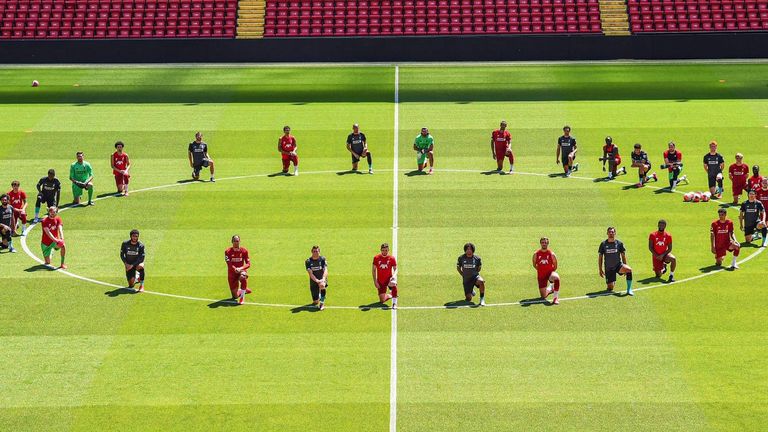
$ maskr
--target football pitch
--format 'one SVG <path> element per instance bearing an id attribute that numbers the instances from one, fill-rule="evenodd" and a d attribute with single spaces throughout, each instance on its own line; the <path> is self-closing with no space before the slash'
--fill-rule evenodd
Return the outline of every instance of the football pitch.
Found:
<path id="1" fill-rule="evenodd" d="M 503 65 L 400 65 L 220 67 L 12 67 L 0 69 L 0 187 L 18 178 L 33 210 L 36 182 L 54 167 L 62 184 L 61 205 L 72 200 L 68 171 L 79 150 L 95 171 L 95 206 L 62 210 L 69 272 L 53 271 L 40 264 L 40 226 L 13 240 L 18 253 L 0 252 L 0 431 L 116 430 L 437 431 L 544 430 L 764 430 L 768 417 L 766 265 L 768 258 L 758 244 L 742 244 L 739 270 L 729 271 L 713 266 L 708 227 L 731 197 L 728 179 L 721 202 L 683 203 L 682 193 L 708 189 L 701 161 L 713 138 L 729 166 L 738 151 L 768 174 L 768 63 L 568 63 Z M 635 297 L 624 296 L 625 280 L 618 278 L 616 294 L 607 295 L 597 267 L 597 250 L 609 226 L 616 227 L 634 274 Z M 633 143 L 642 143 L 660 180 L 638 189 L 636 169 L 608 182 L 598 160 L 607 134 L 618 144 L 626 166 Z M 236 233 L 251 253 L 250 286 L 254 291 L 240 307 L 230 300 L 223 253 Z M 532 257 L 542 235 L 550 238 L 562 278 L 560 306 L 540 303 Z M 389 242 L 398 262 L 399 310 L 380 307 L 371 276 L 371 263 L 382 242 Z M 456 261 L 465 242 L 474 242 L 483 261 L 487 307 L 466 304 Z M 654 278 L 647 236 L 666 218 L 679 261 L 673 284 Z M 147 247 L 146 293 L 128 291 L 118 249 L 134 227 Z M 329 262 L 327 310 L 312 309 L 304 262 L 316 244 Z M 191 181 L 186 147 L 201 130 L 216 168 L 216 183 Z M 507 119 L 515 155 L 514 174 L 495 173 L 489 134 Z M 116 197 L 109 157 L 119 139 L 132 159 L 130 197 Z M 578 141 L 580 169 L 567 179 L 555 160 L 556 143 L 566 123 Z M 658 167 L 670 139 L 682 153 L 689 183 L 667 192 L 667 173 Z M 286 124 L 298 141 L 300 176 L 282 176 L 277 142 Z M 413 140 L 424 125 L 435 138 L 435 174 L 417 173 Z M 355 174 L 344 141 L 357 122 L 373 155 L 373 176 L 364 159 Z M 738 207 L 729 207 L 728 214 L 738 230 Z"/>

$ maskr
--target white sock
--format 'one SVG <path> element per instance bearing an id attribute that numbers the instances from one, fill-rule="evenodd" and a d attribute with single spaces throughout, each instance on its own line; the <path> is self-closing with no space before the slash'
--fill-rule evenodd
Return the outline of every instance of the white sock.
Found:
<path id="1" fill-rule="evenodd" d="M 734 255 L 732 258 L 731 266 L 734 267 L 736 266 L 736 261 L 737 259 Z"/>
<path id="2" fill-rule="evenodd" d="M 397 305 L 397 297 L 393 297 L 392 299 L 392 303 L 393 305 Z"/>
<path id="3" fill-rule="evenodd" d="M 672 277 L 674 276 L 674 272 L 670 272 L 669 274 L 671 278 Z"/>

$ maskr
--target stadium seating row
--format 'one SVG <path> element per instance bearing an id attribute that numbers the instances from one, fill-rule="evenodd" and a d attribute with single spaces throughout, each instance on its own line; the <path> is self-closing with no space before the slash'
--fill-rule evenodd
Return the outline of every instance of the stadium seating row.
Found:
<path id="1" fill-rule="evenodd" d="M 637 33 L 650 32 L 709 31 L 723 31 L 768 30 L 768 0 L 688 0 L 684 1 L 660 0 L 628 0 L 628 8 L 631 31 Z"/>
<path id="2" fill-rule="evenodd" d="M 310 0 L 286 2 L 268 0 L 265 17 L 265 37 L 317 36 L 484 34 L 527 33 L 601 33 L 599 4 L 597 0 L 386 0 L 378 2 L 358 1 L 326 1 Z"/>
<path id="3" fill-rule="evenodd" d="M 238 0 L 0 0 L 0 39 L 127 38 L 233 38 L 236 33 Z"/>

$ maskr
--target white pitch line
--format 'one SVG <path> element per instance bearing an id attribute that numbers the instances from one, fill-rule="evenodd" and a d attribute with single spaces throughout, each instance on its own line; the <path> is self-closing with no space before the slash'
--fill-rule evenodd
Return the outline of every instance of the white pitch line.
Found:
<path id="1" fill-rule="evenodd" d="M 723 268 L 709 272 L 697 275 L 670 283 L 635 288 L 634 291 L 640 291 L 680 284 L 716 274 L 727 269 Z M 78 275 L 66 270 L 57 269 L 56 272 L 81 280 L 99 285 L 115 288 L 126 288 L 123 286 L 114 284 Z M 216 302 L 221 300 L 150 291 L 145 291 L 144 294 L 195 301 Z M 398 306 L 398 309 L 415 310 L 438 309 L 472 308 L 472 305 L 447 306 L 443 305 L 431 305 L 429 306 Z M 27 255 L 42 265 L 44 261 L 32 253 L 27 244 L 27 239 L 30 232 L 37 224 L 32 224 L 27 230 L 27 234 L 21 237 L 22 248 Z M 181 182 L 144 188 L 131 191 L 134 193 L 151 191 L 188 185 L 201 182 Z M 245 305 L 264 307 L 287 308 L 297 308 L 303 305 L 250 302 L 246 302 Z M 223 181 L 262 177 L 267 177 L 272 174 L 253 174 L 218 179 L 217 181 Z M 737 263 L 739 264 L 746 263 L 764 252 L 765 248 L 760 248 Z M 393 172 L 393 181 L 397 185 L 399 176 L 395 174 L 408 169 L 400 170 L 396 160 L 394 170 L 384 169 L 378 171 Z M 441 169 L 440 172 L 473 173 L 480 173 L 483 171 L 477 170 L 451 169 Z M 510 306 L 521 305 L 521 302 L 504 302 L 500 303 L 487 303 L 488 307 Z M 590 296 L 560 297 L 562 301 L 587 299 L 611 294 Z M 326 306 L 326 309 L 353 310 L 361 310 L 355 306 Z M 327 170 L 304 172 L 303 175 L 334 173 L 338 171 Z M 397 206 L 393 204 L 393 234 L 398 231 L 395 217 L 397 210 Z M 548 176 L 548 174 L 523 172 L 516 172 L 512 175 Z M 115 194 L 94 199 L 96 201 L 117 197 Z M 595 180 L 587 177 L 574 176 L 570 178 L 581 180 Z M 632 185 L 633 183 L 616 180 L 610 182 L 627 185 Z M 397 246 L 397 236 L 393 235 L 393 251 Z M 60 209 L 61 213 L 74 207 L 65 207 Z M 655 186 L 646 185 L 651 189 L 663 189 Z M 710 200 L 714 203 L 726 204 L 720 201 Z M 533 301 L 524 304 L 535 304 L 540 302 Z M 674 193 L 685 194 L 681 190 Z M 375 307 L 371 309 L 386 309 Z M 397 133 L 394 140 L 398 140 Z M 394 152 L 398 153 L 397 147 Z"/>
<path id="2" fill-rule="evenodd" d="M 394 103 L 394 131 L 393 150 L 394 154 L 393 171 L 393 207 L 392 236 L 392 253 L 396 258 L 398 255 L 398 232 L 399 216 L 398 212 L 399 200 L 398 196 L 399 192 L 399 84 L 399 66 L 395 65 Z M 397 321 L 397 309 L 391 309 L 391 330 L 390 383 L 390 421 L 389 428 L 390 432 L 395 432 L 397 428 L 397 334 L 398 330 Z"/>

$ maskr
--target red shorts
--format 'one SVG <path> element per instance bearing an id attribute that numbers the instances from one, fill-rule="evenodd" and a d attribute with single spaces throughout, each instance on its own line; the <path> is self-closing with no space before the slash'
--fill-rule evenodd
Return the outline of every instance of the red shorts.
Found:
<path id="1" fill-rule="evenodd" d="M 552 275 L 552 271 L 551 271 L 544 274 L 539 274 L 538 277 L 538 286 L 541 290 L 541 288 L 546 288 L 549 284 L 549 279 Z"/>
<path id="2" fill-rule="evenodd" d="M 615 161 L 615 165 L 618 166 L 621 164 L 622 160 L 620 156 L 618 156 L 614 159 Z"/>
<path id="3" fill-rule="evenodd" d="M 228 272 L 228 281 L 231 292 L 233 296 L 237 296 L 237 291 L 240 287 L 244 285 L 245 280 L 241 281 L 238 273 Z"/>
<path id="4" fill-rule="evenodd" d="M 27 223 L 27 216 L 25 212 L 22 212 L 14 211 L 14 220 L 21 220 L 22 223 L 25 224 Z"/>
<path id="5" fill-rule="evenodd" d="M 291 162 L 293 162 L 294 166 L 297 166 L 299 162 L 298 157 L 297 155 L 289 155 L 281 154 L 282 160 L 282 165 L 283 171 L 287 171 Z"/>
<path id="6" fill-rule="evenodd" d="M 123 185 L 127 185 L 129 182 L 130 175 L 118 174 L 114 174 L 115 180 L 115 182 L 118 187 Z"/>
<path id="7" fill-rule="evenodd" d="M 730 244 L 725 247 L 723 247 L 719 245 L 716 246 L 716 252 L 715 254 L 718 259 L 723 257 L 726 256 L 727 252 L 731 251 L 735 251 L 737 249 L 731 244 Z"/>
<path id="8" fill-rule="evenodd" d="M 497 161 L 501 161 L 505 158 L 507 150 L 507 144 L 505 143 L 494 143 L 495 147 L 495 153 Z M 511 149 L 510 151 L 510 156 L 511 154 Z"/>
<path id="9" fill-rule="evenodd" d="M 732 185 L 732 189 L 733 195 L 740 195 L 746 190 L 747 184 L 746 182 L 734 182 Z"/>
<path id="10" fill-rule="evenodd" d="M 391 278 L 389 278 L 385 280 L 384 281 L 380 280 L 377 281 L 379 285 L 379 289 L 378 287 L 377 289 L 378 294 L 385 294 L 387 291 L 389 287 L 388 286 L 390 283 Z"/>
<path id="11" fill-rule="evenodd" d="M 652 257 L 652 261 L 653 269 L 654 272 L 659 272 L 663 270 L 664 264 L 664 260 L 666 257 L 666 255 L 661 259 L 657 259 L 654 257 Z"/>

